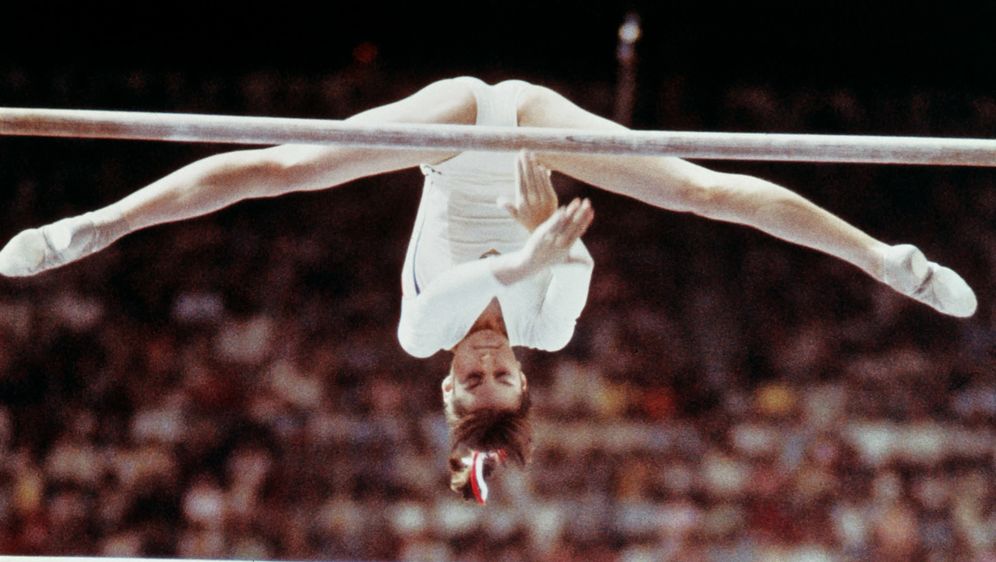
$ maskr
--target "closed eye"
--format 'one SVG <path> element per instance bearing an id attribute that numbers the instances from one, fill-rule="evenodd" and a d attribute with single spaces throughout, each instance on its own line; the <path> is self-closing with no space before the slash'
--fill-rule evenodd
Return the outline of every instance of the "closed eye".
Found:
<path id="1" fill-rule="evenodd" d="M 470 389 L 474 388 L 482 383 L 483 379 L 483 373 L 477 372 L 472 372 L 466 377 L 467 388 Z"/>

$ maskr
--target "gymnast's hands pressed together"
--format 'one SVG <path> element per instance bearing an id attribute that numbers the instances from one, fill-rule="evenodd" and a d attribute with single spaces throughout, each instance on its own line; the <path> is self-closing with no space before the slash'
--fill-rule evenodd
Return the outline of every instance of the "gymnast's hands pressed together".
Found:
<path id="1" fill-rule="evenodd" d="M 594 218 L 594 212 L 589 200 L 576 198 L 568 205 L 557 210 L 534 230 L 522 249 L 492 260 L 492 270 L 496 278 L 504 285 L 510 285 L 528 277 L 549 266 L 571 262 L 570 250 L 576 241 L 584 234 Z"/>
<path id="2" fill-rule="evenodd" d="M 531 152 L 521 150 L 516 160 L 516 192 L 514 202 L 501 196 L 495 201 L 532 234 L 522 249 L 492 260 L 492 270 L 497 279 L 505 285 L 509 285 L 533 275 L 546 267 L 560 263 L 569 263 L 573 258 L 570 253 L 571 246 L 584 234 L 595 216 L 589 200 L 574 199 L 568 206 L 558 209 L 558 198 L 551 181 L 549 170 L 537 163 Z"/>

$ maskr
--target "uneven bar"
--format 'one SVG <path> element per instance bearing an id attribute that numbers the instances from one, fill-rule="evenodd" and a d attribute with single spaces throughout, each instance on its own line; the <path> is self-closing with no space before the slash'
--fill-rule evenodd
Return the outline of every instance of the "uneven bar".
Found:
<path id="1" fill-rule="evenodd" d="M 663 155 L 699 159 L 935 165 L 996 167 L 996 139 L 697 132 L 667 131 L 641 131 L 607 132 L 574 129 L 489 127 L 466 125 L 385 124 L 367 125 L 331 120 L 189 114 L 22 108 L 0 108 L 0 135 L 119 139 L 252 145 L 303 144 L 343 145 L 405 149 L 432 149 L 502 151 L 532 150 L 536 151 L 628 155 Z"/>

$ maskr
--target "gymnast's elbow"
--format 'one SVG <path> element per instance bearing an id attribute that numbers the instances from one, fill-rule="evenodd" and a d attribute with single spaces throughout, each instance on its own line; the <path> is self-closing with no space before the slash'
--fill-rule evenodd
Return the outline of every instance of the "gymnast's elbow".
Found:
<path id="1" fill-rule="evenodd" d="M 407 354 L 413 357 L 422 359 L 432 357 L 439 349 L 424 344 L 419 337 L 410 330 L 406 330 L 399 326 L 398 333 L 398 340 L 401 347 Z"/>
<path id="2" fill-rule="evenodd" d="M 560 351 L 568 345 L 573 337 L 576 321 L 562 318 L 548 322 L 546 325 L 538 325 L 533 327 L 532 346 L 543 351 L 552 352 Z"/>

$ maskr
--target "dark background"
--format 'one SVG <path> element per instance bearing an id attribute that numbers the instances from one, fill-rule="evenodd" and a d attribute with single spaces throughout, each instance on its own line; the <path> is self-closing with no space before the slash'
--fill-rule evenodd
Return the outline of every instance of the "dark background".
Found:
<path id="1" fill-rule="evenodd" d="M 89 3 L 63 7 L 36 3 L 5 8 L 8 24 L 0 41 L 0 63 L 32 68 L 59 67 L 177 69 L 234 72 L 265 67 L 296 71 L 326 71 L 348 63 L 353 47 L 365 41 L 377 45 L 387 69 L 448 73 L 489 69 L 529 74 L 552 74 L 559 78 L 611 78 L 614 74 L 615 33 L 624 13 L 632 8 L 644 18 L 644 37 L 639 46 L 644 70 L 650 77 L 676 73 L 718 83 L 742 80 L 822 84 L 847 84 L 854 87 L 922 86 L 990 91 L 996 80 L 992 62 L 996 51 L 992 34 L 996 2 L 825 2 L 771 3 L 745 2 L 730 6 L 706 2 L 526 2 L 517 0 L 464 2 L 357 2 L 236 4 L 220 3 L 136 3 L 127 7 L 94 6 Z"/>

